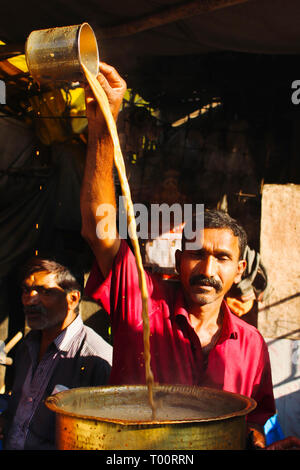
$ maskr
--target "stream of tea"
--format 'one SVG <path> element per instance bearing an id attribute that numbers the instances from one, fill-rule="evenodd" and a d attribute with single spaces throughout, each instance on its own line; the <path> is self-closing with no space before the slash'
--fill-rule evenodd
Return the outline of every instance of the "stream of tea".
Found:
<path id="1" fill-rule="evenodd" d="M 148 396 L 149 404 L 152 410 L 152 419 L 155 419 L 156 410 L 153 398 L 153 391 L 154 377 L 151 369 L 150 340 L 150 332 L 148 310 L 148 293 L 145 274 L 143 267 L 142 260 L 136 229 L 136 223 L 130 189 L 127 178 L 125 165 L 120 145 L 115 121 L 112 115 L 107 97 L 102 87 L 94 75 L 82 64 L 83 69 L 87 80 L 92 90 L 106 121 L 113 142 L 114 150 L 114 162 L 117 170 L 122 191 L 125 201 L 129 235 L 133 246 L 137 267 L 139 279 L 139 285 L 141 293 L 142 303 L 143 335 L 144 349 L 145 375 L 146 383 L 148 390 Z"/>

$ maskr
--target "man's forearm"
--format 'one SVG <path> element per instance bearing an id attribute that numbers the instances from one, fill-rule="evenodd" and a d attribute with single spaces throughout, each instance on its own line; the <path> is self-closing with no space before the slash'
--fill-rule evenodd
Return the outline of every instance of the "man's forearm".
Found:
<path id="1" fill-rule="evenodd" d="M 113 175 L 113 144 L 111 138 L 108 133 L 104 133 L 100 139 L 96 134 L 89 135 L 87 152 L 84 175 L 81 188 L 81 195 L 80 200 L 81 204 L 82 226 L 82 236 L 92 242 L 97 238 L 96 233 L 96 227 L 97 221 L 96 214 L 98 207 L 102 204 L 110 204 L 114 207 L 116 207 L 115 193 Z M 113 219 L 110 223 L 116 223 Z"/>
<path id="2" fill-rule="evenodd" d="M 90 88 L 86 87 L 85 91 L 86 99 L 86 112 L 88 120 L 88 142 L 84 176 L 82 183 L 80 201 L 82 221 L 82 236 L 87 240 L 93 251 L 103 275 L 108 274 L 120 245 L 116 229 L 116 205 L 113 173 L 114 161 L 114 147 L 107 124 L 107 118 L 106 113 L 102 114 L 102 109 Z M 126 89 L 126 83 L 119 75 L 115 69 L 107 64 L 100 63 L 100 72 L 96 78 L 106 94 L 113 118 L 116 120 Z M 106 207 L 111 208 L 105 214 Z M 105 230 L 108 225 L 108 232 Z"/>
<path id="3" fill-rule="evenodd" d="M 113 144 L 111 138 L 105 132 L 101 139 L 89 140 L 85 169 L 81 191 L 81 206 L 82 226 L 81 233 L 90 246 L 96 258 L 99 267 L 103 275 L 106 277 L 110 270 L 120 245 L 120 241 L 117 234 L 116 225 L 116 207 L 115 192 L 113 174 L 113 163 L 114 153 Z M 109 212 L 106 210 L 108 204 L 110 208 Z M 105 217 L 105 223 L 101 222 Z"/>

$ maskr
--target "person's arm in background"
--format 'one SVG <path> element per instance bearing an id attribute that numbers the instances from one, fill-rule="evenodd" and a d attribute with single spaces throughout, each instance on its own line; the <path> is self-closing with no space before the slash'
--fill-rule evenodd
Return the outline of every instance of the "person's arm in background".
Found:
<path id="1" fill-rule="evenodd" d="M 87 152 L 84 175 L 81 190 L 80 203 L 81 207 L 82 225 L 81 234 L 91 247 L 103 276 L 107 275 L 110 270 L 115 257 L 119 249 L 120 243 L 116 228 L 116 206 L 114 182 L 113 178 L 114 154 L 113 144 L 102 112 L 90 88 L 86 86 L 86 111 L 88 122 L 88 137 Z M 108 98 L 113 117 L 116 121 L 126 89 L 126 84 L 114 68 L 101 62 L 98 79 Z M 96 215 L 97 210 L 101 204 L 109 205 L 115 210 L 102 214 L 109 226 L 109 232 L 95 233 L 97 225 L 102 219 Z"/>
<path id="2" fill-rule="evenodd" d="M 266 447 L 265 450 L 300 450 L 300 439 L 296 437 L 290 436 L 286 438 L 275 442 Z"/>
<path id="3" fill-rule="evenodd" d="M 248 424 L 247 431 L 248 433 L 251 437 L 251 443 L 254 447 L 262 449 L 265 448 L 265 437 L 264 430 L 263 426 L 260 425 L 256 423 L 253 423 L 249 422 Z"/>

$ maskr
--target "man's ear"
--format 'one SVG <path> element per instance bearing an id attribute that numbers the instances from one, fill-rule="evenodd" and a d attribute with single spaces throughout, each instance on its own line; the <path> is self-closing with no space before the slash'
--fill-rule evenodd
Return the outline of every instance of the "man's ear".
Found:
<path id="1" fill-rule="evenodd" d="M 247 261 L 245 260 L 241 260 L 238 262 L 238 266 L 236 275 L 234 279 L 234 284 L 238 284 L 241 280 L 243 273 L 245 270 L 247 265 Z"/>
<path id="2" fill-rule="evenodd" d="M 177 249 L 175 253 L 175 264 L 176 270 L 179 275 L 180 272 L 180 268 L 182 252 L 181 250 Z"/>
<path id="3" fill-rule="evenodd" d="M 75 309 L 80 301 L 81 295 L 79 291 L 77 290 L 73 290 L 75 291 L 68 292 L 66 297 L 67 299 L 68 305 L 70 310 L 75 310 Z"/>

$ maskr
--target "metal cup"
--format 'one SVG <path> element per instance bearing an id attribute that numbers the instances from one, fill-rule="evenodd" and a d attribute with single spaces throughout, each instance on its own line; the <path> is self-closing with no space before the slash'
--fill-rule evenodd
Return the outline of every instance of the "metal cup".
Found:
<path id="1" fill-rule="evenodd" d="M 71 82 L 84 81 L 85 77 L 81 64 L 84 64 L 90 72 L 96 76 L 99 70 L 99 55 L 97 41 L 94 33 L 88 22 L 83 24 L 64 27 L 60 27 L 35 31 L 31 32 L 27 39 L 25 47 L 25 54 L 28 67 L 30 74 L 38 83 L 42 84 L 52 82 L 59 82 L 66 83 Z"/>

